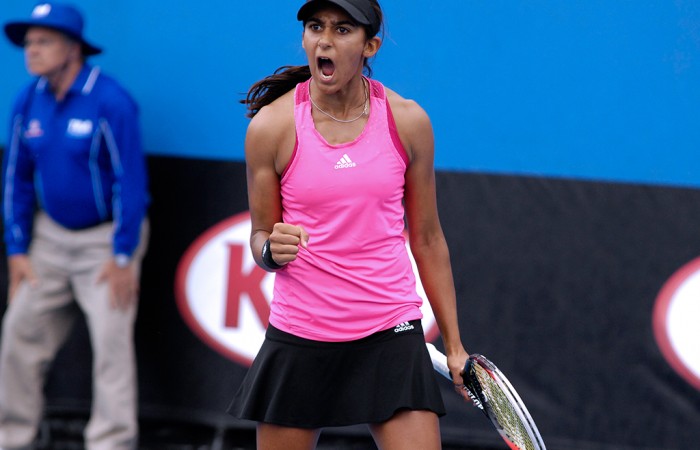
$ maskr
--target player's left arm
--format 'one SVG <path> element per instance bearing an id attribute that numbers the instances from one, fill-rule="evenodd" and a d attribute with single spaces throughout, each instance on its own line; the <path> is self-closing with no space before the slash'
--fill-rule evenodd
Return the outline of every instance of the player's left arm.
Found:
<path id="1" fill-rule="evenodd" d="M 462 384 L 460 373 L 466 362 L 468 355 L 462 344 L 458 324 L 456 297 L 448 247 L 440 222 L 437 207 L 434 164 L 434 136 L 431 122 L 426 112 L 415 102 L 393 94 L 390 100 L 400 138 L 408 154 L 410 160 L 405 177 L 405 194 L 404 198 L 411 250 L 417 265 L 420 278 L 440 329 L 448 358 L 448 364 L 455 383 Z"/>

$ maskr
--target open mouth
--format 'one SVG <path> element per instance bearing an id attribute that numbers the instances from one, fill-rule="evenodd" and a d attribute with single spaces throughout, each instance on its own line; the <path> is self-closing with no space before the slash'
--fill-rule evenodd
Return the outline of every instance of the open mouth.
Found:
<path id="1" fill-rule="evenodd" d="M 335 71 L 335 66 L 332 60 L 328 58 L 322 57 L 317 58 L 317 64 L 319 68 L 321 75 L 324 79 L 330 79 L 333 75 Z"/>

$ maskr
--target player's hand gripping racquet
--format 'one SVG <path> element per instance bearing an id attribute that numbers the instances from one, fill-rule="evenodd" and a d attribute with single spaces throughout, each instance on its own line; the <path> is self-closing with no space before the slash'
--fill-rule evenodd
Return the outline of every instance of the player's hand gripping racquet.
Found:
<path id="1" fill-rule="evenodd" d="M 508 380 L 495 365 L 482 355 L 476 354 L 471 354 L 462 374 L 465 384 L 464 388 L 476 406 L 482 410 L 511 449 L 516 450 L 546 450 L 540 434 L 533 420 L 518 394 Z M 428 342 L 427 345 L 435 370 L 451 381 L 452 380 L 447 364 L 447 357 Z"/>

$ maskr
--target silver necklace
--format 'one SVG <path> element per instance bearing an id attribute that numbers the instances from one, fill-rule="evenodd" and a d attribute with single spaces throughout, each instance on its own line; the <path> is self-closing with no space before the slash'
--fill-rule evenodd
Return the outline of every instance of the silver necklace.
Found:
<path id="1" fill-rule="evenodd" d="M 320 108 L 314 101 L 310 93 L 309 92 L 309 97 L 313 106 L 320 112 L 335 121 L 341 123 L 350 123 L 358 120 L 363 116 L 368 114 L 369 105 L 368 90 L 363 78 L 363 86 L 365 94 L 365 98 L 363 110 L 357 117 L 351 119 L 345 120 L 336 118 L 336 117 Z"/>

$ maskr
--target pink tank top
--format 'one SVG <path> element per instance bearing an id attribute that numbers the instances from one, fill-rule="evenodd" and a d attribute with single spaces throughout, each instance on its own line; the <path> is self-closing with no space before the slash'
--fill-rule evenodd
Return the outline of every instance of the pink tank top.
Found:
<path id="1" fill-rule="evenodd" d="M 422 300 L 416 291 L 416 283 L 404 236 L 404 211 L 402 203 L 408 159 L 399 139 L 382 83 L 366 79 L 370 84 L 371 112 L 363 131 L 354 141 L 331 146 L 314 127 L 309 98 L 309 81 L 297 85 L 295 92 L 295 120 L 297 143 L 292 157 L 282 176 L 281 189 L 284 222 L 303 226 L 310 235 L 308 249 L 301 248 L 297 259 L 276 273 L 270 320 L 276 328 L 303 338 L 321 341 L 345 341 L 358 339 L 407 321 L 423 318 L 420 309 Z"/>

